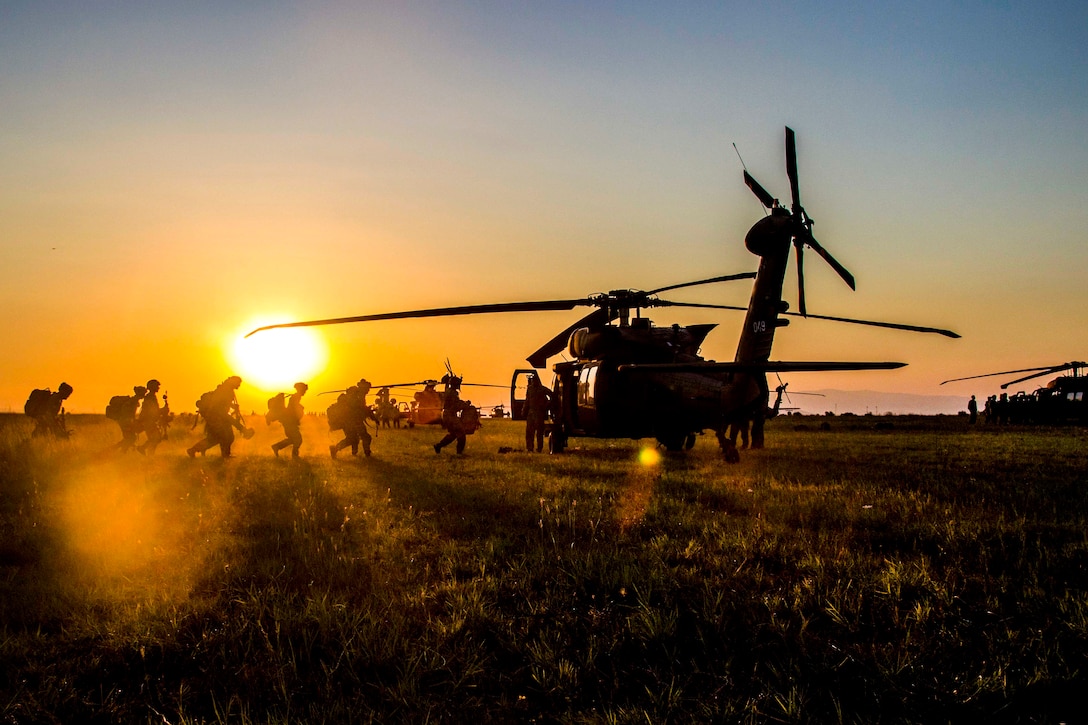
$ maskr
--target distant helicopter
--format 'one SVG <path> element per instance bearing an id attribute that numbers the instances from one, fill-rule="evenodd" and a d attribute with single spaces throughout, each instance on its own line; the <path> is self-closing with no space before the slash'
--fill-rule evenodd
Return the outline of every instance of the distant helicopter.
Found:
<path id="1" fill-rule="evenodd" d="M 407 405 L 407 410 L 401 410 L 401 418 L 409 428 L 419 425 L 428 425 L 441 423 L 445 390 L 439 390 L 438 386 L 445 383 L 446 376 L 441 380 L 431 379 L 419 381 L 376 386 L 379 390 L 386 389 L 424 388 L 413 392 L 413 402 Z M 505 389 L 506 385 L 465 382 L 456 376 L 460 381 L 457 387 L 489 387 Z M 448 376 L 454 376 L 449 361 L 446 362 Z"/>
<path id="2" fill-rule="evenodd" d="M 661 287 L 650 291 L 616 290 L 584 298 L 447 307 L 275 324 L 255 329 L 246 336 L 268 329 L 398 319 L 509 312 L 569 310 L 581 305 L 597 308 L 556 335 L 526 359 L 534 369 L 545 368 L 547 359 L 567 349 L 574 360 L 554 364 L 553 406 L 549 448 L 554 454 L 565 450 L 571 437 L 655 439 L 670 452 L 692 447 L 697 433 L 714 430 L 726 460 L 734 463 L 740 456 L 726 434 L 731 423 L 750 423 L 760 436 L 769 397 L 768 372 L 841 371 L 892 369 L 906 365 L 901 362 L 787 362 L 769 360 L 775 330 L 790 323 L 783 316 L 797 316 L 958 337 L 957 333 L 935 328 L 808 314 L 804 295 L 803 250 L 807 246 L 823 258 L 853 290 L 854 278 L 812 236 L 813 222 L 799 202 L 795 133 L 786 127 L 786 168 L 791 190 L 792 211 L 787 211 L 745 169 L 744 181 L 770 213 L 751 227 L 745 238 L 746 249 L 761 258 L 757 272 L 727 275 Z M 733 363 L 710 361 L 698 356 L 699 347 L 716 324 L 658 327 L 640 314 L 642 309 L 667 306 L 747 311 Z M 755 279 L 748 307 L 666 301 L 656 296 L 665 291 L 744 279 Z M 796 249 L 800 312 L 790 312 L 782 293 L 791 244 Z"/>
<path id="3" fill-rule="evenodd" d="M 1021 382 L 1070 370 L 1070 375 L 1058 376 L 1031 393 L 1019 392 L 1010 398 L 1005 395 L 990 400 L 988 414 L 998 422 L 1055 424 L 1060 423 L 1088 423 L 1088 376 L 1084 375 L 1088 368 L 1088 363 L 1081 361 L 1073 361 L 1062 364 L 990 373 L 942 381 L 941 384 L 988 377 L 1031 373 L 999 385 L 1002 390 Z"/>

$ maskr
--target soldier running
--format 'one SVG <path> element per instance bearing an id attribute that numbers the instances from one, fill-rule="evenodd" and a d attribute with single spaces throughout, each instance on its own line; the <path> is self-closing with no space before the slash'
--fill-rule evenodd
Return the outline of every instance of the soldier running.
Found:
<path id="1" fill-rule="evenodd" d="M 359 445 L 362 444 L 363 452 L 366 457 L 371 456 L 371 445 L 372 439 L 367 428 L 367 420 L 374 420 L 377 426 L 377 418 L 366 402 L 366 396 L 372 387 L 370 382 L 363 378 L 357 385 L 349 387 L 337 402 L 345 406 L 343 412 L 342 426 L 345 436 L 339 443 L 330 445 L 329 449 L 331 457 L 335 459 L 339 451 L 350 446 L 353 456 L 358 454 Z"/>
<path id="2" fill-rule="evenodd" d="M 140 402 L 145 396 L 148 389 L 144 386 L 133 386 L 134 396 L 116 396 L 111 399 L 106 411 L 106 417 L 116 421 L 120 428 L 122 439 L 112 447 L 122 453 L 134 449 L 139 431 L 137 420 L 137 413 Z"/>
<path id="3" fill-rule="evenodd" d="M 160 382 L 156 379 L 152 379 L 147 382 L 146 388 L 147 392 L 142 401 L 137 422 L 137 430 L 146 434 L 145 442 L 136 447 L 139 453 L 147 455 L 154 455 L 156 449 L 163 438 L 160 418 L 163 412 L 158 401 L 157 394 L 161 386 Z"/>
<path id="4" fill-rule="evenodd" d="M 231 457 L 231 447 L 235 439 L 234 429 L 240 431 L 246 439 L 252 437 L 254 431 L 246 427 L 241 415 L 235 392 L 243 382 L 239 376 L 230 376 L 213 391 L 203 394 L 197 404 L 198 413 L 205 419 L 205 438 L 186 450 L 188 456 L 192 458 L 198 453 L 204 454 L 207 450 L 218 445 L 223 458 Z"/>
<path id="5" fill-rule="evenodd" d="M 295 393 L 290 396 L 285 411 L 280 420 L 283 426 L 285 435 L 284 439 L 272 445 L 272 450 L 278 459 L 280 449 L 292 446 L 292 458 L 297 459 L 302 442 L 302 436 L 300 428 L 304 413 L 304 408 L 300 400 L 309 388 L 305 382 L 298 382 L 294 384 Z"/>
<path id="6" fill-rule="evenodd" d="M 439 455 L 445 446 L 456 441 L 456 454 L 463 454 L 467 440 L 466 436 L 474 433 L 479 424 L 478 413 L 469 401 L 461 401 L 459 391 L 462 379 L 449 373 L 443 376 L 442 381 L 445 385 L 443 396 L 442 425 L 447 431 L 446 436 L 433 446 L 435 453 Z"/>
<path id="7" fill-rule="evenodd" d="M 24 412 L 35 421 L 35 427 L 32 433 L 32 437 L 49 436 L 66 439 L 70 436 L 66 425 L 63 404 L 73 391 L 73 387 L 63 381 L 56 392 L 51 392 L 47 390 L 33 390 L 24 407 Z"/>

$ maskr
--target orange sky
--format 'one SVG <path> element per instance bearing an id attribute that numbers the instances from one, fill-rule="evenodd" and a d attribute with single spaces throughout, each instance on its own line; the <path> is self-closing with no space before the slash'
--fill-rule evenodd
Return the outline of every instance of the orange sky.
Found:
<path id="1" fill-rule="evenodd" d="M 0 361 L 0 410 L 20 410 L 30 388 L 73 384 L 72 411 L 101 412 L 111 396 L 158 377 L 180 411 L 238 368 L 227 356 L 236 338 L 255 323 L 454 305 L 577 297 L 616 288 L 649 288 L 756 268 L 741 241 L 762 210 L 742 181 L 734 141 L 752 173 L 775 195 L 787 196 L 781 127 L 797 129 L 802 195 L 817 237 L 859 280 L 853 293 L 812 253 L 805 260 L 810 312 L 953 328 L 961 340 L 798 320 L 779 334 L 773 358 L 801 360 L 903 360 L 911 365 L 900 371 L 794 376 L 791 386 L 962 395 L 995 393 L 1001 380 L 938 387 L 943 378 L 1084 359 L 1088 351 L 1084 181 L 1086 176 L 1083 8 L 1021 16 L 1011 9 L 980 18 L 935 4 L 873 14 L 835 5 L 790 8 L 808 34 L 796 43 L 755 43 L 780 31 L 781 20 L 758 12 L 696 9 L 666 15 L 641 5 L 616 15 L 598 8 L 454 10 L 444 5 L 206 10 L 133 8 L 96 12 L 76 4 L 0 10 L 0 224 L 3 357 Z M 363 376 L 377 383 L 440 376 L 447 358 L 468 381 L 504 383 L 531 351 L 586 311 L 348 325 L 322 331 L 328 364 L 308 377 L 313 391 L 341 388 Z M 741 313 L 658 310 L 658 324 L 720 322 L 702 351 L 710 359 L 732 359 Z M 677 300 L 746 304 L 750 282 L 675 293 Z M 268 395 L 251 378 L 239 393 L 244 406 L 261 410 Z M 500 395 L 480 392 L 477 404 L 501 403 Z"/>

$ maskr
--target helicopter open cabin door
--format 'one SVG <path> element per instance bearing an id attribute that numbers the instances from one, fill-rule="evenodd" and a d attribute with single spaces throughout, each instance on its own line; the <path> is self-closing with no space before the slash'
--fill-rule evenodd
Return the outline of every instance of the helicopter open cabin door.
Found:
<path id="1" fill-rule="evenodd" d="M 577 380 L 577 420 L 582 431 L 596 431 L 599 423 L 596 405 L 596 389 L 599 367 L 598 365 L 587 365 L 581 370 Z"/>
<path id="2" fill-rule="evenodd" d="M 510 388 L 510 401 L 511 419 L 517 421 L 523 421 L 527 419 L 527 399 L 528 379 L 532 376 L 539 375 L 535 369 L 516 369 L 513 373 Z"/>

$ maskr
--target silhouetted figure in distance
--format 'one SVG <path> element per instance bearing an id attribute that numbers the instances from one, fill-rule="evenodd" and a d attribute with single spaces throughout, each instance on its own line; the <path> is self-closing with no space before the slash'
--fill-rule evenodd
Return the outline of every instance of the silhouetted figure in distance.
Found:
<path id="1" fill-rule="evenodd" d="M 978 408 L 976 398 L 973 394 L 968 402 L 969 424 L 972 425 L 976 424 L 978 416 Z"/>

